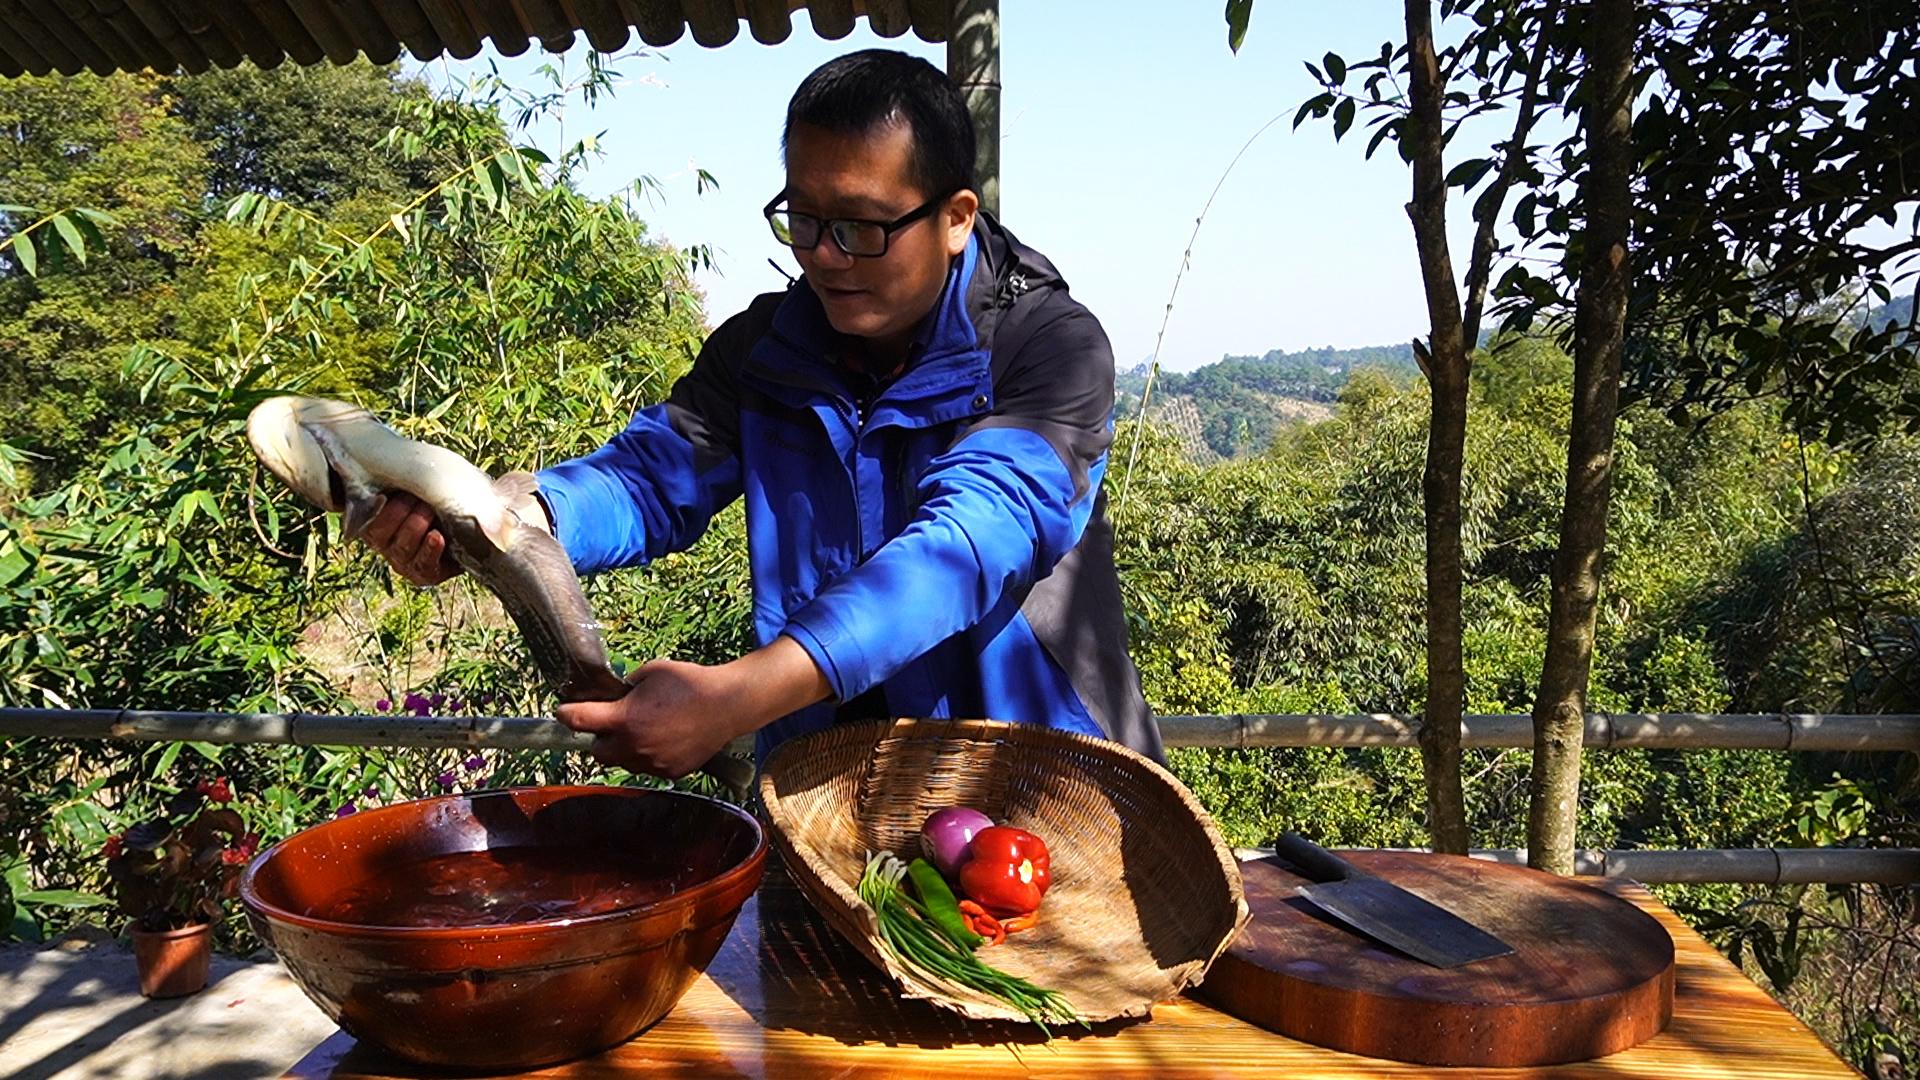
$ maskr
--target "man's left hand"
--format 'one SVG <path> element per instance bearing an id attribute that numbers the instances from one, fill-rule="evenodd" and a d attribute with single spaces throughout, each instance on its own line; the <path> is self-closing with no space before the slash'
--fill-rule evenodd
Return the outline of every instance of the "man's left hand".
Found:
<path id="1" fill-rule="evenodd" d="M 784 715 L 826 697 L 830 689 L 809 656 L 796 642 L 782 636 L 775 643 L 730 663 L 713 666 L 670 660 L 649 661 L 628 677 L 634 686 L 620 701 L 561 704 L 555 717 L 571 729 L 595 735 L 593 754 L 601 762 L 676 780 L 698 769 L 736 737 L 750 733 Z"/>

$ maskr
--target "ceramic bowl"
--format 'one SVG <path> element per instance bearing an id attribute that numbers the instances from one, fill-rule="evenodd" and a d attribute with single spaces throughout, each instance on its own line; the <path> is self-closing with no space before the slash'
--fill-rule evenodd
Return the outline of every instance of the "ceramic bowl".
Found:
<path id="1" fill-rule="evenodd" d="M 605 787 L 541 787 L 445 796 L 363 811 L 299 832 L 262 853 L 244 872 L 239 891 L 250 922 L 309 996 L 355 1038 L 416 1062 L 467 1069 L 508 1069 L 581 1057 L 626 1040 L 665 1016 L 713 957 L 762 875 L 767 842 L 758 821 L 736 806 L 683 792 Z"/>

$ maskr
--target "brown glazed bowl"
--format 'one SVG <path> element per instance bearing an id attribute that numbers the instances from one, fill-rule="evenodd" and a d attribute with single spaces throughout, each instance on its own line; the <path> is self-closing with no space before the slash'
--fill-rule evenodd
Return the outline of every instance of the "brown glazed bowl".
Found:
<path id="1" fill-rule="evenodd" d="M 540 787 L 444 796 L 356 813 L 294 834 L 256 857 L 241 877 L 240 894 L 252 927 L 276 951 L 297 983 L 333 1019 L 357 1039 L 416 1062 L 467 1069 L 512 1069 L 584 1056 L 626 1040 L 663 1017 L 710 962 L 762 875 L 767 840 L 754 816 L 728 804 L 683 792 L 606 787 Z M 494 925 L 451 925 L 490 918 Z"/>

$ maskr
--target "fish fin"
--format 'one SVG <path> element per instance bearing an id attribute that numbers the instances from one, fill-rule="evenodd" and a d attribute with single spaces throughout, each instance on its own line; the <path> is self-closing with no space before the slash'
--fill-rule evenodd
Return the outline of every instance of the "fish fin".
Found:
<path id="1" fill-rule="evenodd" d="M 496 529 L 483 528 L 496 548 L 505 549 L 507 538 L 518 525 L 530 526 L 551 536 L 552 531 L 546 512 L 535 497 L 538 487 L 538 480 L 531 472 L 515 471 L 504 474 L 493 481 L 493 490 L 501 504 L 509 513 L 503 515 Z"/>
<path id="2" fill-rule="evenodd" d="M 532 496 L 538 488 L 538 479 L 529 471 L 514 471 L 502 475 L 493 481 L 494 491 L 502 500 L 510 505 L 516 504 L 521 500 Z"/>
<path id="3" fill-rule="evenodd" d="M 351 496 L 347 498 L 344 513 L 344 535 L 349 538 L 358 538 L 387 503 L 387 496 L 383 493 L 376 493 L 369 496 L 356 498 Z"/>

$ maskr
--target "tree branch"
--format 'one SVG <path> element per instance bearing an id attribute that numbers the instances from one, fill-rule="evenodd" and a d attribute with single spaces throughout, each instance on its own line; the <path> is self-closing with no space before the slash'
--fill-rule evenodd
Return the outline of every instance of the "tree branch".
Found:
<path id="1" fill-rule="evenodd" d="M 1513 135 L 1506 145 L 1501 170 L 1494 184 L 1481 199 L 1487 210 L 1480 218 L 1472 245 L 1465 286 L 1466 300 L 1463 322 L 1463 337 L 1468 351 L 1478 346 L 1480 326 L 1495 248 L 1495 230 L 1506 198 L 1526 157 L 1526 139 L 1535 121 L 1539 84 L 1548 48 L 1549 28 L 1558 13 L 1559 4 L 1556 0 L 1542 12 L 1535 47 L 1521 93 Z"/>

